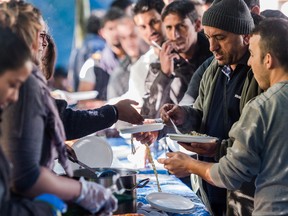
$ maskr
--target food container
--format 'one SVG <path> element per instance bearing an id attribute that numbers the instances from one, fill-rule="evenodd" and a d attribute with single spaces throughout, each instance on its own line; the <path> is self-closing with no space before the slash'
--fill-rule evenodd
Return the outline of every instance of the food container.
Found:
<path id="1" fill-rule="evenodd" d="M 94 168 L 92 169 L 96 172 L 95 173 L 91 172 L 91 170 L 86 169 L 82 169 L 74 170 L 74 177 L 79 178 L 83 176 L 86 180 L 93 181 L 100 184 L 105 187 L 108 188 L 116 184 L 117 189 L 116 194 L 122 196 L 117 196 L 117 198 L 122 199 L 136 199 L 137 195 L 136 192 L 136 188 L 140 188 L 145 186 L 149 181 L 149 179 L 144 179 L 140 181 L 137 184 L 137 180 L 136 177 L 137 171 L 129 169 L 119 168 Z"/>
<path id="2" fill-rule="evenodd" d="M 137 199 L 136 201 L 137 195 L 136 188 L 140 188 L 145 186 L 149 182 L 149 178 L 141 180 L 137 183 L 136 175 L 138 172 L 134 170 L 129 169 L 113 168 L 93 168 L 95 172 L 94 174 L 91 170 L 86 169 L 82 169 L 74 170 L 74 178 L 79 178 L 83 176 L 86 179 L 98 183 L 107 188 L 110 188 L 116 185 L 117 190 L 114 194 L 118 201 L 118 210 L 113 214 L 121 214 L 129 212 L 130 213 L 137 212 Z"/>

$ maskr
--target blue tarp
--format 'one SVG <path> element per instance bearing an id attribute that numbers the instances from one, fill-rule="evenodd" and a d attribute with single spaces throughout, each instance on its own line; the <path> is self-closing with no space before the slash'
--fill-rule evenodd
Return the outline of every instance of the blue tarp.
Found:
<path id="1" fill-rule="evenodd" d="M 75 6 L 76 5 L 74 0 L 27 0 L 27 2 L 31 3 L 41 10 L 44 18 L 48 23 L 51 33 L 56 43 L 57 49 L 57 54 L 58 52 L 56 66 L 61 66 L 67 69 L 72 46 L 73 35 L 74 31 Z M 110 4 L 111 0 L 90 0 L 90 5 L 92 10 L 97 9 L 106 9 Z"/>

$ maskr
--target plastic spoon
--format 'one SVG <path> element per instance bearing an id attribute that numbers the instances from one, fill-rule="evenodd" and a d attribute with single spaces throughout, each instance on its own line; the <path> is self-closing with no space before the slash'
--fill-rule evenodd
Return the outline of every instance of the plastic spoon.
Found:
<path id="1" fill-rule="evenodd" d="M 171 122 L 174 128 L 176 133 L 178 134 L 182 134 L 178 129 L 176 125 L 170 117 L 170 122 Z"/>

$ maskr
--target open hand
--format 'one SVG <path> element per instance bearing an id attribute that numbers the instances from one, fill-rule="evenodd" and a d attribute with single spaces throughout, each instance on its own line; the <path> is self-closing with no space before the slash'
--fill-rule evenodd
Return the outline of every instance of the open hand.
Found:
<path id="1" fill-rule="evenodd" d="M 122 100 L 115 104 L 116 109 L 117 107 L 118 113 L 118 119 L 123 121 L 128 122 L 132 124 L 142 124 L 144 120 L 144 119 L 137 111 L 132 105 L 137 105 L 139 104 L 135 101 L 127 99 L 123 100 Z"/>
<path id="2" fill-rule="evenodd" d="M 162 158 L 158 159 L 158 162 L 162 164 L 164 164 L 164 168 L 168 170 L 171 174 L 173 174 L 178 177 L 184 177 L 190 175 L 188 168 L 188 166 L 192 159 L 193 160 L 190 156 L 185 154 L 181 152 L 170 152 L 166 154 L 168 158 Z"/>

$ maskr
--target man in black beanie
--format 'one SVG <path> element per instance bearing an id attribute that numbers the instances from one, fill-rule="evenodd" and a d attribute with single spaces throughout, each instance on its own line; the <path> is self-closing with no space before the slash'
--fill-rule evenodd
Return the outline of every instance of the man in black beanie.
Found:
<path id="1" fill-rule="evenodd" d="M 243 86 L 250 68 L 247 63 L 249 57 L 248 46 L 250 33 L 254 27 L 254 23 L 248 7 L 243 0 L 215 0 L 209 9 L 203 14 L 202 24 L 204 28 L 204 32 L 210 43 L 210 50 L 214 55 L 214 59 L 203 75 L 199 91 L 199 95 L 193 106 L 177 106 L 168 104 L 162 107 L 162 117 L 165 121 L 165 116 L 169 115 L 179 127 L 182 132 L 186 133 L 191 131 L 195 131 L 206 134 L 210 136 L 217 137 L 219 141 L 213 144 L 209 143 L 211 154 L 203 153 L 198 149 L 199 159 L 204 161 L 213 162 L 217 162 L 214 157 L 220 142 L 228 138 L 228 133 L 231 127 L 240 117 L 240 102 Z M 202 180 L 200 182 L 200 190 L 202 199 L 209 209 L 215 215 L 226 215 L 226 190 L 215 187 Z M 192 147 L 195 151 L 195 147 L 201 145 L 197 143 L 191 143 L 191 145 L 183 145 L 188 149 Z M 253 202 L 249 200 L 248 204 L 245 204 L 244 208 L 253 208 Z M 249 215 L 249 213 L 245 214 L 240 210 L 243 215 Z"/>
<path id="2" fill-rule="evenodd" d="M 205 134 L 218 137 L 220 141 L 228 138 L 228 133 L 233 123 L 239 119 L 240 115 L 239 105 L 242 89 L 247 73 L 251 69 L 247 65 L 247 61 L 249 57 L 248 48 L 249 39 L 248 35 L 254 27 L 253 19 L 247 6 L 242 0 L 225 0 L 219 1 L 215 0 L 212 6 L 204 13 L 202 22 L 204 27 L 204 31 L 210 43 L 210 49 L 213 53 L 215 58 L 213 66 L 218 66 L 211 70 L 210 75 L 214 74 L 210 78 L 215 79 L 218 73 L 217 81 L 209 82 L 209 77 L 204 75 L 203 79 L 206 80 L 206 85 L 210 83 L 214 93 L 204 94 L 202 101 L 208 101 L 199 108 L 203 110 L 203 119 L 206 125 L 201 125 L 201 128 Z M 226 206 L 226 190 L 212 186 L 206 182 L 202 180 L 201 195 L 204 198 L 206 194 L 212 210 L 216 215 L 221 215 L 219 206 Z M 198 156 L 202 161 L 216 162 L 214 158 L 202 156 Z M 196 101 L 195 108 L 201 103 Z M 211 94 L 211 101 L 207 100 Z"/>
<path id="3" fill-rule="evenodd" d="M 188 88 L 185 94 L 180 103 L 180 105 L 185 105 L 194 103 L 195 99 L 195 91 L 198 92 L 200 81 L 205 71 L 210 64 L 214 58 L 215 57 L 211 57 L 206 60 L 195 72 L 188 86 Z M 256 25 L 261 21 L 265 18 L 264 17 L 260 15 L 260 4 L 259 0 L 244 0 L 250 11 L 255 25 Z M 212 0 L 209 6 L 205 11 L 211 6 Z"/>

